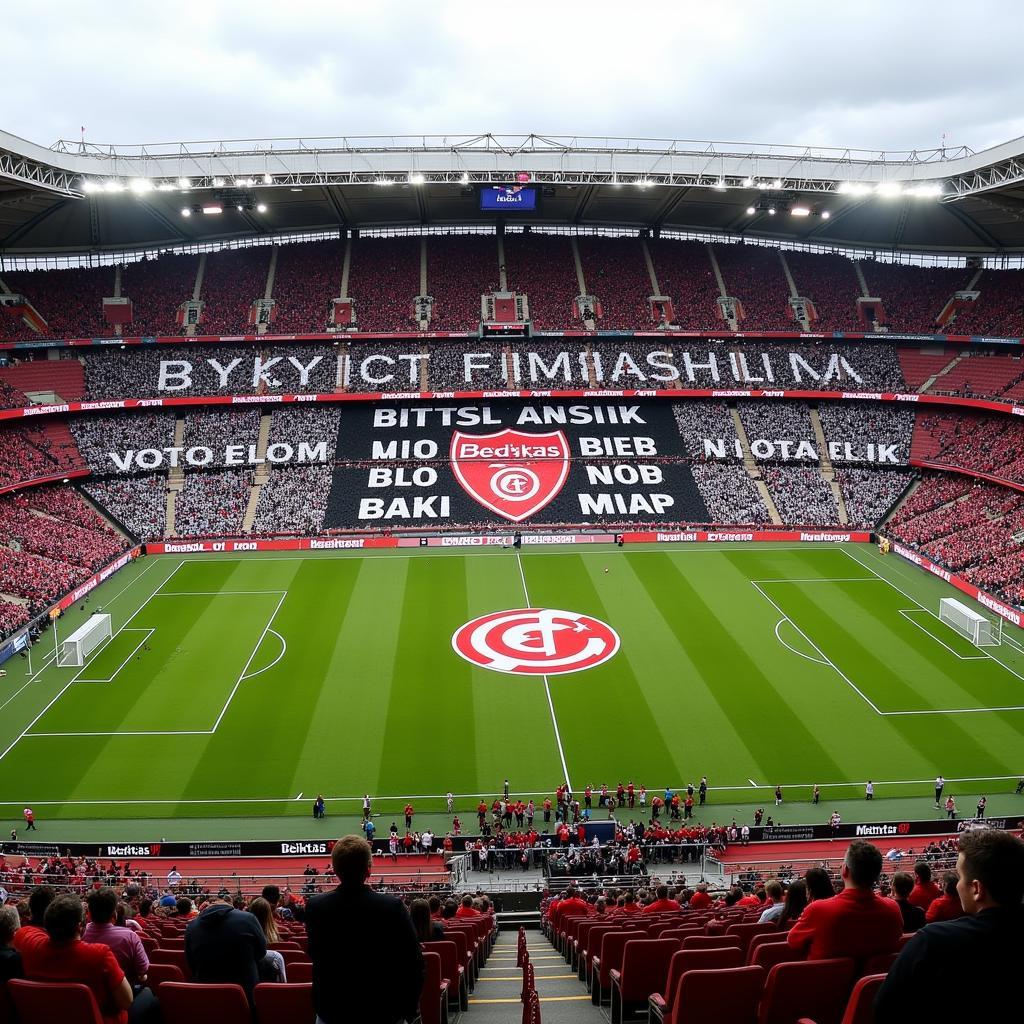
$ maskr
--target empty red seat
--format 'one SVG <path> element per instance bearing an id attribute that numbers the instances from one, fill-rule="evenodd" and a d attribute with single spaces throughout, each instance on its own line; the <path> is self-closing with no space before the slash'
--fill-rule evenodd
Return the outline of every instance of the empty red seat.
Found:
<path id="1" fill-rule="evenodd" d="M 726 929 L 726 935 L 734 935 L 739 938 L 741 950 L 746 953 L 752 938 L 757 935 L 778 934 L 778 929 L 775 923 L 762 924 L 754 922 L 755 923 L 741 923 L 728 925 Z"/>
<path id="2" fill-rule="evenodd" d="M 182 973 L 185 981 L 190 981 L 192 976 L 184 950 L 171 950 L 159 948 L 150 953 L 150 963 L 159 963 L 172 964 L 178 967 Z"/>
<path id="3" fill-rule="evenodd" d="M 760 945 L 751 951 L 747 959 L 748 963 L 760 966 L 768 972 L 776 965 L 782 963 L 803 962 L 806 958 L 804 953 L 791 949 L 787 942 L 780 943 L 768 943 Z"/>
<path id="4" fill-rule="evenodd" d="M 705 1024 L 709 1021 L 726 1021 L 730 1024 L 756 1024 L 757 1010 L 765 978 L 765 972 L 759 967 L 748 966 L 727 969 L 686 971 L 681 977 L 672 1001 L 672 1006 L 666 1024 Z"/>
<path id="5" fill-rule="evenodd" d="M 848 958 L 776 964 L 769 972 L 757 1024 L 791 1024 L 798 1018 L 805 1016 L 812 1018 L 818 1024 L 839 1024 L 854 979 L 855 965 L 853 960 Z"/>
<path id="6" fill-rule="evenodd" d="M 591 996 L 594 1005 L 600 1005 L 605 999 L 606 993 L 610 999 L 611 970 L 621 970 L 622 959 L 626 942 L 637 939 L 635 931 L 622 930 L 604 933 L 601 938 L 600 954 L 591 958 Z"/>
<path id="7" fill-rule="evenodd" d="M 91 989 L 86 985 L 74 983 L 53 983 L 18 980 L 8 981 L 8 992 L 15 1007 L 20 1024 L 103 1024 L 103 1020 Z"/>
<path id="8" fill-rule="evenodd" d="M 178 966 L 170 964 L 151 962 L 147 974 L 147 985 L 155 992 L 158 985 L 163 982 L 182 982 L 186 979 Z"/>
<path id="9" fill-rule="evenodd" d="M 449 996 L 450 1004 L 464 1011 L 468 1009 L 468 991 L 464 966 L 459 962 L 458 949 L 454 941 L 447 939 L 443 941 L 430 941 L 421 943 L 423 951 L 437 952 L 442 958 L 442 975 L 450 980 Z"/>
<path id="10" fill-rule="evenodd" d="M 255 987 L 253 1000 L 259 1024 L 311 1024 L 316 1017 L 312 995 L 312 983 L 261 983 Z"/>
<path id="11" fill-rule="evenodd" d="M 632 939 L 625 944 L 621 970 L 615 969 L 610 970 L 611 988 L 611 1024 L 620 1024 L 626 1014 L 646 1006 L 650 995 L 664 988 L 671 960 L 678 949 L 678 943 L 671 939 Z"/>
<path id="12" fill-rule="evenodd" d="M 441 958 L 439 954 L 426 951 L 423 955 L 425 970 L 424 981 L 419 1004 L 422 1024 L 447 1024 L 447 993 L 449 986 L 449 981 L 443 977 Z"/>
<path id="13" fill-rule="evenodd" d="M 649 997 L 649 1014 L 652 1019 L 663 1019 L 671 1007 L 671 1001 L 683 974 L 691 970 L 713 970 L 733 968 L 743 966 L 742 955 L 737 946 L 718 949 L 676 950 L 671 959 L 665 983 L 662 991 L 652 993 Z"/>
<path id="14" fill-rule="evenodd" d="M 165 982 L 159 985 L 157 992 L 164 1024 L 251 1024 L 251 1013 L 244 989 L 240 985 L 226 984 L 204 984 L 172 982 Z"/>
<path id="15" fill-rule="evenodd" d="M 312 963 L 308 961 L 292 963 L 287 966 L 287 975 L 290 983 L 294 982 L 299 983 L 312 981 Z"/>
<path id="16" fill-rule="evenodd" d="M 739 949 L 740 941 L 737 936 L 729 935 L 693 935 L 683 938 L 682 949 L 709 949 L 733 947 Z"/>
<path id="17" fill-rule="evenodd" d="M 760 945 L 769 944 L 781 943 L 785 944 L 788 939 L 788 932 L 784 931 L 777 931 L 774 933 L 757 934 L 751 937 L 747 952 L 746 960 L 749 964 L 753 962 L 752 957 L 753 953 Z"/>

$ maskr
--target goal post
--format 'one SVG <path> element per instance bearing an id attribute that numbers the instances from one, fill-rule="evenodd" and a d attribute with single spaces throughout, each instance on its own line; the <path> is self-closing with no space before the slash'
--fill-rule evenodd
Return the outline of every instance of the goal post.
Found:
<path id="1" fill-rule="evenodd" d="M 970 639 L 977 647 L 998 646 L 1002 641 L 1002 620 L 994 624 L 985 616 L 975 611 L 956 599 L 950 598 L 940 599 L 939 619 Z"/>
<path id="2" fill-rule="evenodd" d="M 60 643 L 57 656 L 57 664 L 61 667 L 82 667 L 87 659 L 103 642 L 112 637 L 111 619 L 110 614 L 94 614 L 71 635 Z"/>

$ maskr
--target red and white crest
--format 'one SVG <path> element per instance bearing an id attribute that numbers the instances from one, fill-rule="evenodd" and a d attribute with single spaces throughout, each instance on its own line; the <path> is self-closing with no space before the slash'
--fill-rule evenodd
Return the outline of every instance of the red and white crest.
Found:
<path id="1" fill-rule="evenodd" d="M 561 491 L 569 472 L 569 446 L 563 431 L 530 434 L 512 429 L 506 429 L 492 434 L 470 435 L 457 431 L 452 436 L 450 454 L 453 473 L 465 491 L 480 504 L 512 522 L 521 522 L 547 506 Z"/>
<path id="2" fill-rule="evenodd" d="M 453 648 L 461 657 L 477 666 L 505 673 L 538 676 L 571 673 L 601 665 L 618 651 L 620 641 L 616 632 L 604 622 L 580 613 L 550 609 L 516 609 L 492 613 L 474 619 L 460 627 L 452 637 Z"/>

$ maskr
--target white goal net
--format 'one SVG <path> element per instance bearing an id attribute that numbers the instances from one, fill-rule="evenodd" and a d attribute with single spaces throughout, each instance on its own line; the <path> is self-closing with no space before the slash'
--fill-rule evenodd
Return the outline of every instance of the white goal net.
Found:
<path id="1" fill-rule="evenodd" d="M 59 645 L 57 659 L 58 665 L 62 667 L 82 667 L 86 659 L 92 653 L 106 640 L 112 636 L 110 614 L 93 614 L 85 623 Z"/>
<path id="2" fill-rule="evenodd" d="M 967 637 L 978 647 L 1000 645 L 1002 638 L 1002 620 L 995 624 L 985 616 L 973 610 L 958 600 L 944 597 L 940 602 L 939 619 Z"/>

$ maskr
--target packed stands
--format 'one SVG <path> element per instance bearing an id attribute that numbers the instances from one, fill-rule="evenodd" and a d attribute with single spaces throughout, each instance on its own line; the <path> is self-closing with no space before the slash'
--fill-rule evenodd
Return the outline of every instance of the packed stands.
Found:
<path id="1" fill-rule="evenodd" d="M 850 525 L 874 528 L 906 489 L 911 480 L 911 474 L 907 470 L 889 469 L 884 470 L 859 467 L 838 469 L 834 475 L 841 488 Z"/>
<path id="2" fill-rule="evenodd" d="M 705 441 L 726 440 L 727 460 L 736 461 L 741 457 L 736 454 L 738 438 L 734 421 L 726 403 L 710 401 L 690 401 L 683 403 L 674 403 L 672 407 L 675 420 L 690 458 L 698 462 L 706 458 Z"/>
<path id="3" fill-rule="evenodd" d="M 860 263 L 871 296 L 881 298 L 889 331 L 925 334 L 939 331 L 936 321 L 955 291 L 965 288 L 974 272 L 963 268 L 925 267 L 865 260 Z"/>
<path id="4" fill-rule="evenodd" d="M 272 296 L 275 301 L 274 317 L 268 331 L 273 334 L 323 331 L 328 323 L 331 310 L 331 300 L 340 295 L 345 242 L 338 240 L 287 244 L 278 247 Z"/>
<path id="5" fill-rule="evenodd" d="M 248 501 L 251 472 L 229 471 L 186 472 L 184 489 L 178 494 L 176 505 L 175 532 L 180 536 L 203 536 L 236 535 L 241 532 Z"/>
<path id="6" fill-rule="evenodd" d="M 661 238 L 648 240 L 648 245 L 661 293 L 673 299 L 676 326 L 683 330 L 722 329 L 725 325 L 718 306 L 719 291 L 705 243 L 691 241 L 679 241 Z"/>
<path id="7" fill-rule="evenodd" d="M 125 325 L 122 333 L 127 336 L 172 336 L 183 332 L 176 320 L 177 308 L 184 302 L 192 298 L 198 272 L 200 256 L 184 254 L 163 254 L 157 259 L 145 259 L 125 265 L 123 269 L 121 294 L 132 301 L 133 319 L 131 325 Z M 108 335 L 113 333 L 108 327 L 104 333 Z"/>
<path id="8" fill-rule="evenodd" d="M 1024 337 L 1024 270 L 984 270 L 975 287 L 981 294 L 976 301 L 959 312 L 952 326 L 956 334 L 983 335 L 1002 337 Z"/>
<path id="9" fill-rule="evenodd" d="M 857 301 L 861 293 L 853 262 L 845 257 L 831 254 L 817 254 L 795 251 L 785 251 L 785 258 L 794 279 L 798 296 L 812 300 L 817 318 L 810 323 L 813 331 L 862 331 L 866 327 L 858 318 Z"/>
<path id="10" fill-rule="evenodd" d="M 201 321 L 197 330 L 198 334 L 236 334 L 255 333 L 255 326 L 249 323 L 250 308 L 254 300 L 265 298 L 272 249 L 269 245 L 235 250 L 225 250 L 207 255 L 200 296 L 204 304 Z"/>
<path id="11" fill-rule="evenodd" d="M 421 238 L 415 237 L 399 237 L 387 238 L 361 237 L 350 241 L 350 267 L 348 294 L 355 302 L 358 331 L 366 332 L 407 332 L 416 329 L 413 313 L 414 298 L 420 293 Z"/>
<path id="12" fill-rule="evenodd" d="M 81 469 L 83 465 L 81 457 L 66 425 L 61 421 L 39 421 L 29 426 L 13 425 L 0 428 L 0 488 L 6 487 Z"/>
<path id="13" fill-rule="evenodd" d="M 174 445 L 175 417 L 173 413 L 150 412 L 122 412 L 117 414 L 80 416 L 70 420 L 70 429 L 80 451 L 93 473 L 100 475 L 130 473 L 135 469 L 134 463 L 127 466 L 110 457 L 113 453 L 123 458 L 128 452 L 149 449 L 160 449 Z"/>
<path id="14" fill-rule="evenodd" d="M 324 406 L 320 407 L 286 407 L 274 409 L 271 415 L 269 443 L 288 443 L 295 447 L 304 442 L 311 444 L 326 441 L 332 454 L 337 440 L 341 411 L 337 407 Z"/>
<path id="15" fill-rule="evenodd" d="M 0 376 L 0 408 L 21 408 L 30 404 L 28 399 L 20 390 L 9 383 Z M 4 373 L 1 369 L 0 373 Z"/>
<path id="16" fill-rule="evenodd" d="M 798 525 L 834 526 L 839 523 L 838 509 L 830 487 L 817 468 L 789 466 L 767 466 L 762 473 L 776 508 L 784 523 Z"/>
<path id="17" fill-rule="evenodd" d="M 916 424 L 912 454 L 916 458 L 990 474 L 1005 480 L 1024 483 L 1024 425 L 1017 417 L 976 415 L 969 413 L 950 413 L 920 416 Z"/>
<path id="18" fill-rule="evenodd" d="M 321 533 L 334 470 L 331 465 L 314 465 L 310 466 L 274 468 L 270 470 L 269 481 L 261 487 L 253 528 L 254 533 L 264 535 L 308 535 Z"/>
<path id="19" fill-rule="evenodd" d="M 166 534 L 166 500 L 167 478 L 162 474 L 147 474 L 128 478 L 111 478 L 104 480 L 91 480 L 83 485 L 83 490 L 115 521 L 134 537 L 142 541 L 161 539 Z"/>
<path id="20" fill-rule="evenodd" d="M 758 526 L 770 524 L 770 516 L 756 485 L 742 466 L 710 463 L 692 465 L 692 473 L 707 508 L 709 518 L 712 523 Z"/>
<path id="21" fill-rule="evenodd" d="M 550 330 L 563 328 L 571 323 L 573 302 L 579 291 L 569 239 L 563 236 L 524 232 L 504 234 L 504 247 L 508 290 L 517 293 L 524 293 L 528 296 L 530 316 L 535 328 L 539 330 Z"/>
<path id="22" fill-rule="evenodd" d="M 738 408 L 746 435 L 754 453 L 757 458 L 756 441 L 771 441 L 780 458 L 818 462 L 817 445 L 807 403 L 740 402 Z M 791 442 L 791 452 L 787 455 L 780 452 L 778 442 Z"/>
<path id="23" fill-rule="evenodd" d="M 47 322 L 43 337 L 58 338 L 102 337 L 114 333 L 104 319 L 102 299 L 114 295 L 115 272 L 113 267 L 3 272 L 0 277 L 9 292 L 24 295 Z M 30 341 L 40 336 L 19 321 L 5 314 L 0 314 L 0 340 Z"/>
<path id="24" fill-rule="evenodd" d="M 579 236 L 576 241 L 588 294 L 595 296 L 601 306 L 602 316 L 597 322 L 598 328 L 604 330 L 647 328 L 654 326 L 648 300 L 653 290 L 640 242 L 632 237 Z"/>
<path id="25" fill-rule="evenodd" d="M 830 456 L 838 462 L 883 460 L 877 449 L 879 445 L 894 446 L 893 451 L 885 451 L 885 460 L 891 464 L 905 465 L 909 458 L 915 419 L 915 411 L 900 404 L 871 403 L 823 402 L 818 405 L 818 414 L 827 443 L 841 445 L 842 457 Z M 869 445 L 875 446 L 875 459 L 871 458 Z M 853 458 L 846 458 L 847 450 L 852 452 Z"/>
<path id="26" fill-rule="evenodd" d="M 467 370 L 466 353 L 472 350 L 463 345 L 434 342 L 430 349 L 428 385 L 434 391 L 455 390 L 487 390 L 504 389 L 509 387 L 504 373 L 505 355 L 499 351 L 493 354 L 490 364 L 483 368 L 477 368 L 481 361 L 477 359 L 473 361 L 473 367 Z"/>
<path id="27" fill-rule="evenodd" d="M 790 293 L 777 249 L 757 246 L 732 245 L 715 246 L 715 254 L 724 280 L 726 294 L 739 300 L 743 309 L 743 318 L 738 322 L 741 331 L 773 331 L 799 329 L 788 305 Z"/>
<path id="28" fill-rule="evenodd" d="M 430 330 L 449 331 L 475 331 L 480 323 L 481 307 L 481 295 L 498 290 L 499 274 L 497 241 L 494 235 L 429 236 L 427 243 L 427 288 L 434 301 L 430 324 Z"/>
<path id="29" fill-rule="evenodd" d="M 183 446 L 187 449 L 194 447 L 206 447 L 212 449 L 213 457 L 207 465 L 225 466 L 228 446 L 244 446 L 247 462 L 249 449 L 256 447 L 260 430 L 261 414 L 259 408 L 246 407 L 241 409 L 221 410 L 203 410 L 186 414 L 184 425 Z"/>

